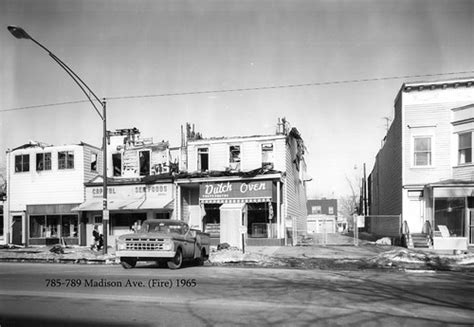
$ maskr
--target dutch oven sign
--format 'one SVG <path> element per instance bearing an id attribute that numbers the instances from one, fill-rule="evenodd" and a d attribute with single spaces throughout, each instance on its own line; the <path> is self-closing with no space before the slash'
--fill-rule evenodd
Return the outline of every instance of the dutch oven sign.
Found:
<path id="1" fill-rule="evenodd" d="M 230 182 L 208 183 L 204 183 L 200 185 L 200 198 L 205 199 L 218 199 L 222 198 L 226 199 L 231 198 L 246 198 L 253 197 L 251 198 L 263 197 L 267 198 L 272 197 L 272 181 L 253 181 L 251 182 Z"/>

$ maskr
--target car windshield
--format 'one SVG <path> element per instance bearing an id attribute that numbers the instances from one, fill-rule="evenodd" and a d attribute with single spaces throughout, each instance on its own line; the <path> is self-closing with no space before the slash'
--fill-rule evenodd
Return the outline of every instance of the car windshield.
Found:
<path id="1" fill-rule="evenodd" d="M 184 225 L 176 223 L 170 222 L 144 222 L 142 226 L 142 231 L 151 232 L 158 232 L 167 234 L 172 233 L 184 234 L 185 230 Z"/>

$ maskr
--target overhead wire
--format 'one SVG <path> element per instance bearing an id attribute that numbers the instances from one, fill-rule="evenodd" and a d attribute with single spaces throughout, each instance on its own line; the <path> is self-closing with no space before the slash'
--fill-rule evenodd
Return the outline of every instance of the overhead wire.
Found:
<path id="1" fill-rule="evenodd" d="M 107 100 L 119 100 L 138 99 L 160 97 L 182 96 L 189 95 L 196 95 L 222 93 L 240 92 L 266 90 L 289 88 L 293 88 L 330 85 L 347 84 L 390 80 L 441 76 L 456 75 L 474 73 L 474 71 L 449 72 L 445 73 L 406 75 L 385 77 L 372 78 L 354 79 L 334 81 L 314 82 L 310 83 L 292 84 L 267 86 L 240 88 L 214 90 L 192 91 L 185 92 L 163 93 L 143 95 L 117 96 L 104 98 Z M 88 102 L 90 100 L 78 100 L 74 101 L 71 101 L 27 106 L 0 110 L 0 112 L 4 112 L 20 110 L 66 105 Z"/>

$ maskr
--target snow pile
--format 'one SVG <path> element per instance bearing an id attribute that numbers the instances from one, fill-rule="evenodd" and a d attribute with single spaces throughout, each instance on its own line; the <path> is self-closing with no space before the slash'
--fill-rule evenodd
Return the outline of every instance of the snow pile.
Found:
<path id="1" fill-rule="evenodd" d="M 233 247 L 228 248 L 210 252 L 209 262 L 218 264 L 227 263 L 253 262 L 254 263 L 263 263 L 271 261 L 271 257 L 262 254 L 256 253 L 243 253 L 240 249 Z"/>
<path id="2" fill-rule="evenodd" d="M 369 262 L 374 263 L 381 265 L 390 265 L 394 262 L 415 263 L 424 263 L 427 261 L 428 255 L 425 253 L 411 251 L 407 249 L 397 249 L 385 252 L 384 252 L 372 258 L 368 259 Z"/>
<path id="3" fill-rule="evenodd" d="M 470 266 L 474 266 L 474 254 L 470 253 L 457 255 L 441 255 L 434 253 L 417 251 L 406 249 L 396 249 L 390 251 L 384 252 L 367 260 L 370 263 L 380 266 L 402 266 L 410 268 L 427 268 L 445 270 L 451 270 L 457 268 L 465 268 Z"/>
<path id="4" fill-rule="evenodd" d="M 378 239 L 375 243 L 375 244 L 380 245 L 392 245 L 391 239 L 387 237 L 382 237 L 384 238 Z"/>

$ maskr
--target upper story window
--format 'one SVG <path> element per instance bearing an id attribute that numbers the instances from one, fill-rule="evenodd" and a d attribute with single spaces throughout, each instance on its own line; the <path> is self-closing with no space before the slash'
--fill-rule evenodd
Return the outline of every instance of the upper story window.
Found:
<path id="1" fill-rule="evenodd" d="M 90 166 L 90 170 L 94 172 L 97 172 L 97 165 L 98 157 L 97 153 L 91 153 L 91 159 Z"/>
<path id="2" fill-rule="evenodd" d="M 114 177 L 118 177 L 122 176 L 122 154 L 120 153 L 113 153 L 112 156 L 113 174 Z"/>
<path id="3" fill-rule="evenodd" d="M 15 172 L 28 172 L 29 170 L 29 154 L 24 154 L 22 155 L 16 155 L 15 158 Z"/>
<path id="4" fill-rule="evenodd" d="M 240 153 L 240 145 L 231 145 L 229 148 L 230 159 L 229 157 L 230 168 L 236 170 L 240 170 L 240 160 L 241 162 Z"/>
<path id="5" fill-rule="evenodd" d="M 62 152 L 58 152 L 58 169 L 73 169 L 74 167 L 74 151 L 60 151 Z"/>
<path id="6" fill-rule="evenodd" d="M 209 170 L 209 150 L 206 146 L 206 148 L 198 148 L 197 151 L 197 167 L 199 171 L 205 171 Z"/>
<path id="7" fill-rule="evenodd" d="M 414 163 L 413 161 L 414 166 L 432 166 L 432 148 L 431 144 L 433 138 L 424 136 L 422 137 L 414 137 Z"/>
<path id="8" fill-rule="evenodd" d="M 320 206 L 312 206 L 311 209 L 312 214 L 321 214 L 322 212 L 322 207 Z"/>
<path id="9" fill-rule="evenodd" d="M 469 132 L 465 133 L 459 134 L 459 142 L 458 159 L 458 163 L 461 164 L 465 164 L 472 163 L 472 132 Z"/>
<path id="10" fill-rule="evenodd" d="M 146 176 L 150 175 L 150 151 L 146 150 L 148 151 L 139 151 L 139 160 L 140 176 Z"/>
<path id="11" fill-rule="evenodd" d="M 330 206 L 328 208 L 328 214 L 332 215 L 333 213 L 334 215 L 334 207 Z"/>
<path id="12" fill-rule="evenodd" d="M 261 148 L 262 154 L 262 167 L 268 167 L 271 169 L 273 169 L 274 159 L 273 144 L 269 143 L 267 144 L 262 144 Z"/>
<path id="13" fill-rule="evenodd" d="M 38 171 L 49 170 L 53 169 L 51 167 L 51 153 L 37 153 L 36 156 L 36 170 Z"/>

